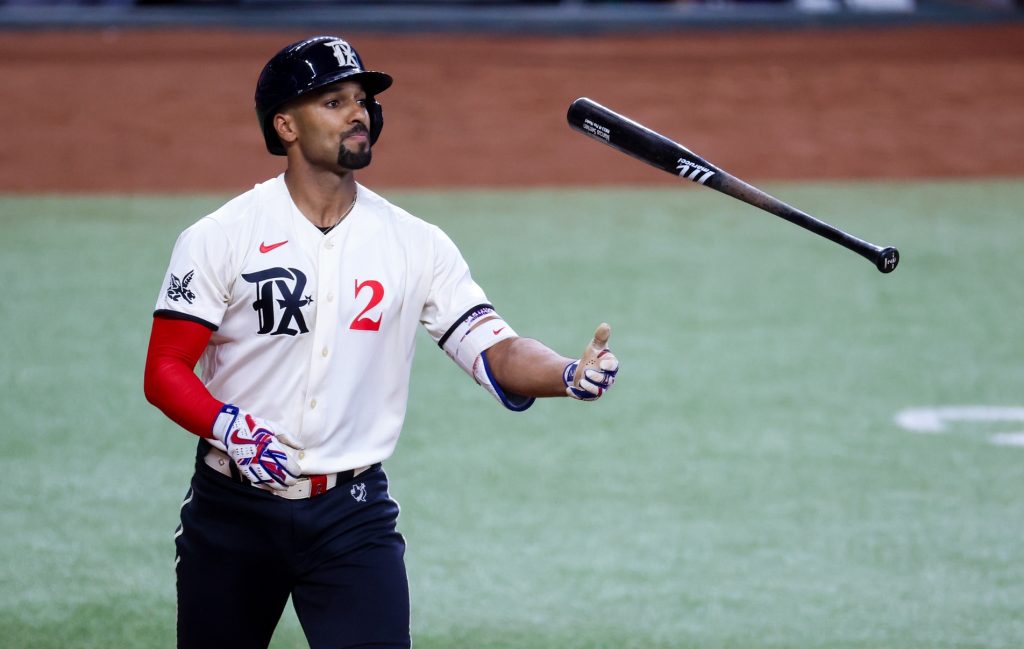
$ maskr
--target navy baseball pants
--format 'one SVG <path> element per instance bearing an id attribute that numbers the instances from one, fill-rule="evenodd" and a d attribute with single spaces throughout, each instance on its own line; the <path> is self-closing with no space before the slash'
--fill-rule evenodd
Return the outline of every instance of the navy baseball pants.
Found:
<path id="1" fill-rule="evenodd" d="M 179 649 L 262 649 L 268 647 L 289 595 L 311 649 L 404 648 L 411 647 L 409 589 L 404 561 L 405 541 L 396 530 L 399 505 L 389 497 L 386 473 L 378 465 L 313 499 L 287 500 L 216 472 L 199 458 L 190 489 L 181 508 L 181 524 L 176 538 L 177 632 Z"/>

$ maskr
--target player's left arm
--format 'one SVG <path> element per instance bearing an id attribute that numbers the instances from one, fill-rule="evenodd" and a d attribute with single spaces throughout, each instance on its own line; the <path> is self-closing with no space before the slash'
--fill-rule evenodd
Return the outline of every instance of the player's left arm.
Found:
<path id="1" fill-rule="evenodd" d="M 619 368 L 618 360 L 609 348 L 588 349 L 584 356 L 592 354 L 592 358 L 571 359 L 563 356 L 537 340 L 521 337 L 515 337 L 500 341 L 482 353 L 495 382 L 506 392 L 531 397 L 543 397 L 566 396 L 588 401 L 599 398 L 614 384 Z"/>
<path id="2" fill-rule="evenodd" d="M 526 411 L 538 397 L 568 396 L 580 400 L 590 401 L 599 398 L 614 384 L 619 367 L 618 360 L 607 346 L 609 327 L 602 325 L 580 359 L 575 360 L 561 355 L 537 340 L 521 337 L 486 303 L 471 309 L 439 339 L 438 344 L 460 367 L 507 408 L 514 411 Z"/>
<path id="3" fill-rule="evenodd" d="M 536 340 L 520 337 L 487 301 L 483 291 L 471 278 L 468 266 L 453 242 L 436 226 L 432 229 L 434 245 L 434 271 L 430 293 L 425 301 L 420 320 L 448 356 L 504 406 L 513 411 L 527 410 L 538 397 L 566 396 L 589 401 L 600 397 L 613 385 L 618 369 L 618 361 L 607 347 L 608 326 L 603 324 L 603 341 L 599 344 L 596 336 L 580 359 L 575 360 L 561 355 Z M 457 318 L 448 317 L 461 312 Z M 475 304 L 468 309 L 463 305 Z"/>
<path id="4" fill-rule="evenodd" d="M 565 396 L 566 384 L 563 377 L 565 368 L 574 361 L 570 358 L 564 357 L 537 340 L 523 337 L 516 337 L 502 340 L 483 352 L 496 382 L 509 392 L 525 396 L 540 397 Z"/>

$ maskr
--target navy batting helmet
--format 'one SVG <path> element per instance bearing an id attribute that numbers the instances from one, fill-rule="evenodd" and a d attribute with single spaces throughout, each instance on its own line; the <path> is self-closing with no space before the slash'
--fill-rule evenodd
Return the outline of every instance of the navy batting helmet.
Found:
<path id="1" fill-rule="evenodd" d="M 343 80 L 359 81 L 367 95 L 366 105 L 370 118 L 370 142 L 375 144 L 383 127 L 382 108 L 374 97 L 392 85 L 392 77 L 384 73 L 366 70 L 356 50 L 346 41 L 334 36 L 319 36 L 291 44 L 280 51 L 265 65 L 258 80 L 255 95 L 255 108 L 268 151 L 276 155 L 285 155 L 285 150 L 279 139 L 273 126 L 273 117 L 284 104 L 310 91 Z"/>

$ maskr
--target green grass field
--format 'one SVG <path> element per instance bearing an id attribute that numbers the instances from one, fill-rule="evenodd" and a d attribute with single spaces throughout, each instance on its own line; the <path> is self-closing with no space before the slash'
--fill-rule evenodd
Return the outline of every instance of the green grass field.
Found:
<path id="1" fill-rule="evenodd" d="M 993 444 L 994 435 L 1024 431 L 1022 420 L 951 421 L 942 435 L 907 432 L 893 418 L 905 408 L 960 406 L 1024 407 L 1024 181 L 775 185 L 767 191 L 861 237 L 902 249 L 901 266 L 890 276 L 836 245 L 720 194 L 696 188 L 442 193 L 383 192 L 398 203 L 444 228 L 459 245 L 492 301 L 519 332 L 576 355 L 601 319 L 609 322 L 622 368 L 616 389 L 596 405 L 544 400 L 522 415 L 504 412 L 422 335 L 404 436 L 388 467 L 408 543 L 415 646 L 423 648 L 1008 648 L 1024 647 L 1023 446 Z M 143 400 L 141 380 L 152 309 L 176 233 L 229 197 L 0 197 L 3 454 L 0 557 L 0 647 L 172 647 L 174 630 L 173 533 L 191 470 L 193 441 Z M 305 647 L 300 628 L 289 608 L 272 647 Z"/>

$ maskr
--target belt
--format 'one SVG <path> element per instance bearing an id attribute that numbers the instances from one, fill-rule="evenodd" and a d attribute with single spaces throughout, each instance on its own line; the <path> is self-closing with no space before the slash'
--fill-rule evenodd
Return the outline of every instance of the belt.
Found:
<path id="1" fill-rule="evenodd" d="M 235 480 L 240 480 L 254 487 L 286 499 L 303 499 L 316 497 L 325 493 L 339 484 L 344 484 L 372 467 L 368 466 L 327 475 L 308 475 L 300 477 L 296 483 L 282 490 L 278 490 L 260 486 L 250 482 L 237 474 L 237 469 L 234 474 L 231 459 L 226 453 L 214 447 L 210 447 L 204 458 L 205 464 L 220 473 Z"/>

